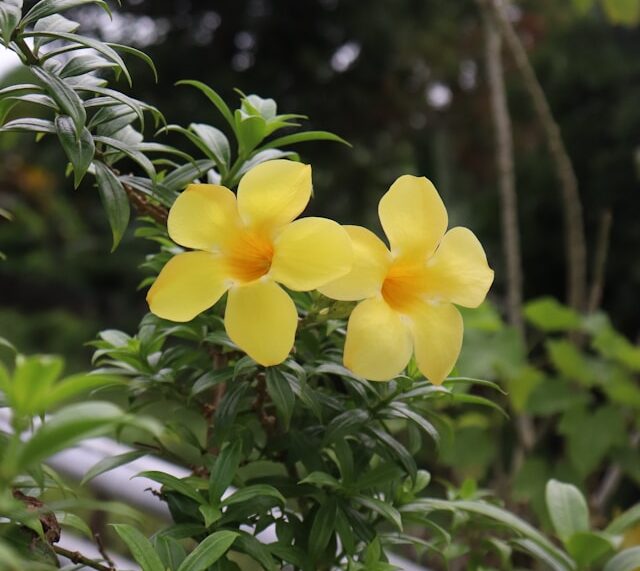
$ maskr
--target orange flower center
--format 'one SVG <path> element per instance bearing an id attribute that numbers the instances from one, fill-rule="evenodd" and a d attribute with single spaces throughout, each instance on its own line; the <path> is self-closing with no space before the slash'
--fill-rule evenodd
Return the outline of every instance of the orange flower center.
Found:
<path id="1" fill-rule="evenodd" d="M 422 295 L 425 290 L 425 267 L 415 264 L 407 264 L 406 262 L 396 261 L 390 268 L 384 281 L 382 287 L 382 296 L 389 306 L 395 310 L 402 313 L 409 313 L 414 306 L 422 301 Z"/>
<path id="2" fill-rule="evenodd" d="M 272 242 L 268 237 L 258 233 L 247 231 L 243 231 L 234 240 L 226 253 L 226 259 L 229 271 L 233 278 L 243 283 L 255 281 L 268 273 L 271 267 L 274 251 Z"/>

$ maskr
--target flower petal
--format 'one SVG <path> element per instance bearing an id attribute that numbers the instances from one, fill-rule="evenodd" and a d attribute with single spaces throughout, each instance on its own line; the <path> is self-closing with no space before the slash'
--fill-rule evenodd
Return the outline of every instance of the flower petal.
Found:
<path id="1" fill-rule="evenodd" d="M 165 265 L 146 296 L 151 312 L 164 319 L 179 322 L 189 321 L 197 315 L 215 304 L 228 288 L 228 278 L 224 270 L 224 266 L 217 255 L 209 252 L 195 251 L 176 255 Z"/>
<path id="2" fill-rule="evenodd" d="M 254 167 L 245 174 L 240 181 L 238 189 L 238 208 L 242 219 L 247 225 L 260 229 L 273 229 L 284 225 L 292 221 L 302 212 L 309 202 L 312 187 L 311 166 L 288 160 L 271 160 L 260 164 Z"/>
<path id="3" fill-rule="evenodd" d="M 402 372 L 406 366 L 411 356 L 413 345 L 409 327 L 401 318 L 399 314 L 394 311 L 380 298 L 370 298 L 360 303 L 354 310 L 349 318 L 344 354 L 344 365 L 358 375 L 373 381 L 389 381 Z"/>
<path id="4" fill-rule="evenodd" d="M 420 371 L 434 384 L 440 385 L 453 368 L 460 353 L 463 335 L 463 323 L 461 315 L 455 306 L 448 303 L 437 305 L 425 303 L 412 312 L 411 319 L 414 338 L 416 360 Z"/>
<path id="5" fill-rule="evenodd" d="M 353 258 L 351 242 L 345 229 L 335 222 L 324 218 L 309 217 L 294 221 L 286 226 L 274 241 L 274 254 L 269 275 L 276 281 L 295 291 L 309 291 L 327 283 L 347 273 L 352 268 Z"/>
<path id="6" fill-rule="evenodd" d="M 319 288 L 320 292 L 330 298 L 345 301 L 354 301 L 372 297 L 381 291 L 382 285 L 391 263 L 391 254 L 383 242 L 372 232 L 362 227 L 356 226 L 344 226 L 351 239 L 354 257 L 352 269 L 349 273 Z"/>
<path id="7" fill-rule="evenodd" d="M 222 186 L 207 184 L 191 184 L 177 198 L 170 210 L 167 223 L 169 235 L 175 242 L 185 247 L 202 250 L 217 250 L 220 246 L 239 227 L 239 219 L 235 196 L 230 190 Z"/>
<path id="8" fill-rule="evenodd" d="M 446 233 L 433 257 L 428 262 L 424 281 L 428 284 L 428 294 L 465 307 L 477 307 L 483 302 L 493 281 L 494 272 L 488 265 L 486 255 L 480 243 L 474 234 L 469 229 L 462 227 L 456 227 Z"/>
<path id="9" fill-rule="evenodd" d="M 389 240 L 392 253 L 397 257 L 412 256 L 427 257 L 433 252 L 446 230 L 448 223 L 448 216 L 444 205 L 433 184 L 427 178 L 404 175 L 397 179 L 379 202 L 379 216 L 384 230 Z"/>
<path id="10" fill-rule="evenodd" d="M 293 346 L 298 317 L 296 308 L 289 295 L 272 280 L 254 282 L 245 286 L 232 288 L 229 292 L 225 316 L 225 327 L 230 339 L 258 363 L 265 366 L 277 365 L 285 360 Z"/>

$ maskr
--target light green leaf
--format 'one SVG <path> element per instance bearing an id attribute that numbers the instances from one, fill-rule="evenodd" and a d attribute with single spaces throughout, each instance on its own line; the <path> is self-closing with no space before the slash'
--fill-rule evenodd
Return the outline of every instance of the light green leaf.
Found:
<path id="1" fill-rule="evenodd" d="M 640 503 L 630 508 L 616 518 L 609 524 L 605 530 L 606 533 L 613 535 L 623 534 L 626 530 L 640 523 Z"/>
<path id="2" fill-rule="evenodd" d="M 203 571 L 212 565 L 225 554 L 237 538 L 239 534 L 229 531 L 219 531 L 205 538 L 187 557 L 182 563 L 177 571 Z"/>
<path id="3" fill-rule="evenodd" d="M 4 0 L 0 6 L 0 28 L 5 45 L 8 46 L 12 35 L 20 20 L 23 4 L 22 0 Z"/>
<path id="4" fill-rule="evenodd" d="M 112 524 L 112 526 L 121 538 L 127 545 L 136 562 L 141 565 L 142 571 L 165 571 L 163 564 L 150 541 L 139 531 L 135 528 L 126 524 Z"/>
<path id="5" fill-rule="evenodd" d="M 585 532 L 589 530 L 589 516 L 587 504 L 583 495 L 575 486 L 552 479 L 547 483 L 545 493 L 546 505 L 554 528 L 557 535 L 563 542 L 567 542 L 570 537 L 579 532 Z"/>
<path id="6" fill-rule="evenodd" d="M 89 469 L 81 480 L 80 484 L 83 485 L 98 476 L 118 467 L 129 463 L 148 454 L 144 451 L 135 450 L 118 455 L 106 457 L 95 464 Z"/>
<path id="7" fill-rule="evenodd" d="M 53 14 L 37 21 L 34 27 L 34 31 L 45 31 L 54 32 L 73 33 L 78 29 L 79 23 L 70 20 L 58 14 Z M 52 41 L 52 38 L 40 37 L 35 39 L 34 46 L 36 51 L 43 45 Z"/>
<path id="8" fill-rule="evenodd" d="M 609 553 L 615 550 L 616 546 L 616 542 L 610 537 L 605 534 L 596 532 L 577 532 L 572 535 L 566 543 L 566 549 L 578 564 L 579 568 L 587 568 L 596 563 Z"/>
<path id="9" fill-rule="evenodd" d="M 62 115 L 58 115 L 55 120 L 55 124 L 57 133 L 62 146 L 67 156 L 73 167 L 74 173 L 74 185 L 76 189 L 82 180 L 93 160 L 95 152 L 95 147 L 92 135 L 87 128 L 83 126 L 79 136 L 74 129 L 74 123 L 70 116 Z"/>
<path id="10" fill-rule="evenodd" d="M 265 484 L 252 484 L 239 489 L 225 499 L 221 503 L 222 507 L 240 503 L 251 500 L 257 497 L 268 497 L 275 498 L 280 504 L 284 505 L 285 499 L 277 489 L 272 486 Z"/>
<path id="11" fill-rule="evenodd" d="M 151 70 L 154 76 L 154 79 L 157 83 L 158 79 L 158 75 L 156 67 L 152 59 L 145 53 L 135 48 L 130 46 L 112 43 L 108 43 L 107 45 L 117 51 L 121 51 L 134 56 L 146 63 Z"/>
<path id="12" fill-rule="evenodd" d="M 309 484 L 320 487 L 324 486 L 330 488 L 338 489 L 342 487 L 341 483 L 335 478 L 329 474 L 324 472 L 314 471 L 301 480 L 300 480 L 299 484 Z"/>
<path id="13" fill-rule="evenodd" d="M 25 26 L 35 21 L 60 12 L 83 5 L 91 4 L 95 4 L 101 7 L 110 15 L 111 13 L 108 5 L 102 0 L 41 0 L 25 15 L 20 24 Z"/>
<path id="14" fill-rule="evenodd" d="M 193 80 L 181 80 L 176 83 L 176 85 L 189 85 L 194 87 L 201 91 L 214 105 L 222 115 L 234 131 L 236 129 L 233 115 L 231 111 L 220 95 L 207 85 L 201 82 Z"/>
<path id="15" fill-rule="evenodd" d="M 229 142 L 223 132 L 209 125 L 198 123 L 191 123 L 189 127 L 202 141 L 209 151 L 208 156 L 228 168 L 231 157 L 231 152 Z"/>
<path id="16" fill-rule="evenodd" d="M 86 55 L 79 55 L 69 59 L 59 73 L 60 77 L 63 78 L 73 77 L 96 71 L 103 69 L 113 69 L 118 65 L 97 55 L 91 54 Z"/>
<path id="17" fill-rule="evenodd" d="M 122 184 L 116 176 L 107 166 L 100 162 L 96 161 L 94 163 L 97 183 L 101 199 L 111 228 L 113 239 L 112 252 L 117 247 L 128 225 L 130 214 L 130 207 L 127 195 Z"/>
<path id="18" fill-rule="evenodd" d="M 613 24 L 619 24 L 629 26 L 637 25 L 640 20 L 640 2 L 637 0 L 602 0 L 602 2 L 606 15 Z"/>
<path id="19" fill-rule="evenodd" d="M 398 531 L 402 531 L 403 527 L 400 512 L 391 505 L 378 499 L 366 496 L 356 496 L 353 500 L 357 503 L 380 515 L 388 521 L 398 529 Z"/>
<path id="20" fill-rule="evenodd" d="M 351 147 L 352 145 L 342 138 L 332 133 L 324 131 L 304 131 L 306 132 L 297 133 L 277 138 L 270 141 L 261 147 L 261 149 L 268 149 L 279 148 L 303 142 L 318 141 L 332 141 L 341 143 Z"/>
<path id="21" fill-rule="evenodd" d="M 627 549 L 619 553 L 607 562 L 602 571 L 635 571 L 640 565 L 640 546 Z"/>
<path id="22" fill-rule="evenodd" d="M 580 315 L 574 310 L 562 304 L 552 297 L 543 297 L 531 301 L 526 304 L 524 308 L 524 314 L 527 320 L 537 328 L 547 332 L 568 331 L 574 330 L 580 327 L 581 323 Z"/>
<path id="23" fill-rule="evenodd" d="M 54 124 L 52 121 L 32 118 L 26 118 L 24 119 L 17 119 L 7 122 L 0 128 L 0 132 L 13 131 L 23 131 L 41 133 L 54 133 L 56 132 Z"/>

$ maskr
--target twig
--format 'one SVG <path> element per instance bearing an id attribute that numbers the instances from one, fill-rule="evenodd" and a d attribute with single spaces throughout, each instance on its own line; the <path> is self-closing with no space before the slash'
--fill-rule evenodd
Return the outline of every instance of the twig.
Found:
<path id="1" fill-rule="evenodd" d="M 166 225 L 168 217 L 168 211 L 164 206 L 157 205 L 148 200 L 148 198 L 132 187 L 123 183 L 123 186 L 128 196 L 131 203 L 139 214 L 148 215 L 161 225 Z"/>
<path id="2" fill-rule="evenodd" d="M 113 569 L 115 569 L 115 564 L 112 559 L 107 552 L 101 537 L 100 533 L 95 533 L 94 536 L 99 552 L 106 563 Z"/>
<path id="3" fill-rule="evenodd" d="M 587 309 L 589 313 L 595 312 L 600 305 L 604 289 L 606 265 L 612 221 L 612 213 L 610 209 L 606 209 L 602 214 L 599 227 L 593 266 L 593 273 Z"/>
<path id="4" fill-rule="evenodd" d="M 492 9 L 495 20 L 521 74 L 525 86 L 532 100 L 534 108 L 545 134 L 560 186 L 563 204 L 567 265 L 567 290 L 568 304 L 579 311 L 585 309 L 587 284 L 586 269 L 587 260 L 585 235 L 581 201 L 579 195 L 577 178 L 562 137 L 560 129 L 552 114 L 549 103 L 539 82 L 522 43 L 510 21 L 503 0 L 486 0 Z"/>
<path id="5" fill-rule="evenodd" d="M 485 36 L 485 54 L 487 73 L 495 135 L 497 170 L 501 204 L 502 240 L 507 269 L 507 311 L 509 323 L 524 337 L 524 329 L 522 311 L 522 272 L 520 238 L 517 207 L 517 199 L 514 164 L 514 157 L 511 121 L 507 101 L 501 50 L 502 42 L 493 20 L 483 0 L 477 0 L 482 12 Z"/>
<path id="6" fill-rule="evenodd" d="M 65 557 L 74 563 L 84 565 L 100 571 L 116 571 L 116 568 L 112 566 L 105 566 L 87 557 L 76 551 L 71 551 L 57 545 L 52 546 L 56 553 Z"/>
<path id="7" fill-rule="evenodd" d="M 622 469 L 618 463 L 609 467 L 603 478 L 600 486 L 593 496 L 591 503 L 592 506 L 597 512 L 602 513 L 610 498 L 617 488 L 623 475 Z M 629 447 L 633 452 L 640 444 L 640 431 L 636 431 L 631 434 L 629 441 Z"/>

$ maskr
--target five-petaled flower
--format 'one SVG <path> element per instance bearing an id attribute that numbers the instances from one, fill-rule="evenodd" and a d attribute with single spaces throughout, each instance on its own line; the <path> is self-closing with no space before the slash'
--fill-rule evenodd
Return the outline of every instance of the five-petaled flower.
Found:
<path id="1" fill-rule="evenodd" d="M 467 228 L 456 227 L 446 232 L 448 224 L 447 212 L 434 186 L 428 179 L 406 175 L 397 179 L 379 203 L 379 216 L 392 251 L 370 231 L 358 226 L 346 226 L 352 239 L 355 257 L 352 272 L 319 289 L 328 297 L 346 301 L 364 300 L 352 312 L 348 324 L 344 353 L 344 365 L 363 378 L 382 381 L 391 379 L 402 372 L 414 352 L 419 370 L 433 383 L 440 384 L 452 370 L 461 349 L 463 330 L 462 318 L 454 304 L 466 307 L 477 307 L 484 299 L 493 280 L 493 271 L 489 268 L 483 248 L 473 233 Z"/>
<path id="2" fill-rule="evenodd" d="M 352 267 L 352 247 L 347 231 L 335 222 L 324 218 L 308 217 L 293 221 L 304 209 L 310 200 L 312 187 L 310 166 L 287 160 L 273 160 L 261 164 L 248 171 L 240 181 L 237 194 L 222 186 L 205 184 L 190 185 L 176 200 L 169 213 L 168 230 L 170 237 L 181 246 L 195 250 L 175 255 L 164 267 L 146 296 L 151 311 L 159 317 L 178 322 L 188 321 L 212 306 L 228 291 L 224 323 L 229 338 L 257 362 L 266 366 L 275 365 L 285 360 L 293 346 L 298 317 L 294 302 L 278 283 L 294 291 L 310 291 L 346 274 Z"/>

